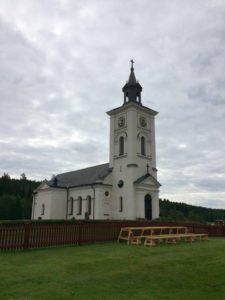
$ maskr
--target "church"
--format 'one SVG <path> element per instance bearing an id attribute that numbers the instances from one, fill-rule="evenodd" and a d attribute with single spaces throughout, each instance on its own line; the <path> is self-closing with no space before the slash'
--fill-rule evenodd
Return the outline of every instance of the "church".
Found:
<path id="1" fill-rule="evenodd" d="M 32 219 L 73 219 L 80 220 L 84 219 L 97 220 L 103 219 L 118 220 L 151 220 L 159 217 L 159 199 L 158 197 L 160 184 L 157 179 L 155 136 L 155 118 L 157 112 L 143 105 L 141 97 L 142 87 L 136 79 L 134 72 L 133 60 L 131 60 L 131 66 L 129 78 L 122 89 L 123 93 L 123 101 L 122 105 L 107 112 L 110 119 L 110 134 L 109 163 L 94 166 L 79 170 L 58 174 L 50 180 L 42 182 L 33 194 Z"/>

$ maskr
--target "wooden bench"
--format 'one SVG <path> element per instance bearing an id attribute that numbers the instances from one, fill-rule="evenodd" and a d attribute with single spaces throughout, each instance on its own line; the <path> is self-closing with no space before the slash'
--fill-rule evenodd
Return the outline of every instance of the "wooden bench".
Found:
<path id="1" fill-rule="evenodd" d="M 208 234 L 194 234 L 194 236 L 196 239 L 199 238 L 199 240 L 208 240 Z"/>
<path id="2" fill-rule="evenodd" d="M 127 244 L 140 244 L 141 239 L 143 239 L 147 236 L 154 235 L 175 234 L 181 233 L 182 230 L 185 234 L 187 232 L 187 228 L 182 226 L 147 226 L 143 227 L 127 227 L 121 228 L 118 238 L 118 243 L 121 239 L 127 241 Z"/>
<path id="3" fill-rule="evenodd" d="M 176 242 L 178 237 L 175 233 L 175 235 L 157 235 L 159 236 L 155 235 L 147 236 L 145 238 L 144 245 L 147 246 L 153 246 L 157 243 L 155 242 L 160 242 L 164 241 L 169 244 L 176 244 Z"/>
<path id="4" fill-rule="evenodd" d="M 145 238 L 144 245 L 147 246 L 153 246 L 157 243 L 156 242 L 166 241 L 164 242 L 171 244 L 176 244 L 177 241 L 182 239 L 185 241 L 189 242 L 193 242 L 198 238 L 201 240 L 208 240 L 208 234 L 203 234 L 185 233 L 187 234 L 182 234 L 164 235 L 156 235 L 146 236 Z"/>
<path id="5" fill-rule="evenodd" d="M 142 237 L 138 236 L 134 236 L 136 237 L 131 237 L 130 244 L 135 245 L 141 245 L 142 243 Z"/>
<path id="6" fill-rule="evenodd" d="M 142 234 L 143 227 L 123 227 L 125 228 L 121 228 L 118 238 L 118 243 L 120 240 L 124 240 L 127 241 L 127 244 L 130 244 L 132 239 L 135 237 L 137 238 L 141 237 L 141 232 Z M 133 243 L 135 243 L 134 240 Z"/>
<path id="7" fill-rule="evenodd" d="M 208 240 L 208 234 L 198 234 L 192 233 L 188 233 L 186 234 L 180 234 L 180 238 L 188 242 L 193 242 L 198 239 L 201 240 Z"/>
<path id="8" fill-rule="evenodd" d="M 188 233 L 188 228 L 180 226 L 174 227 L 176 226 L 151 226 L 149 227 L 129 227 L 121 228 L 120 233 L 118 237 L 118 242 L 121 240 L 126 240 L 128 244 L 137 245 L 141 245 L 143 239 L 145 246 L 152 246 L 156 244 L 156 242 L 165 242 L 169 244 L 176 244 L 177 241 L 182 240 L 189 242 L 193 242 L 198 239 L 201 240 L 208 240 L 208 234 L 200 234 Z"/>

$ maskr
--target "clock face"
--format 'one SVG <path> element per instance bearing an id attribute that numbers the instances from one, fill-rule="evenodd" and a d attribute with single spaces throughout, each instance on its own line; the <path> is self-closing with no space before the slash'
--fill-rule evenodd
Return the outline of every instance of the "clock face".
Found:
<path id="1" fill-rule="evenodd" d="M 120 127 L 124 127 L 125 123 L 125 118 L 124 117 L 120 117 L 118 120 L 118 126 Z"/>
<path id="2" fill-rule="evenodd" d="M 139 120 L 141 127 L 146 127 L 147 123 L 145 117 L 141 116 Z"/>

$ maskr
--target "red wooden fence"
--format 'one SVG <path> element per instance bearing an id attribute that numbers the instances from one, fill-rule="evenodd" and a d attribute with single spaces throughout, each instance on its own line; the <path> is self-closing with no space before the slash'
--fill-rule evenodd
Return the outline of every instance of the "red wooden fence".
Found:
<path id="1" fill-rule="evenodd" d="M 11 250 L 28 249 L 61 245 L 67 245 L 71 244 L 76 245 L 81 245 L 86 243 L 90 243 L 102 241 L 109 241 L 116 240 L 118 236 L 121 227 L 138 226 L 183 226 L 188 227 L 189 232 L 198 233 L 207 233 L 211 236 L 225 236 L 225 226 L 218 226 L 182 223 L 151 223 L 143 221 L 143 222 L 124 221 L 118 222 L 106 221 L 104 222 L 99 222 L 87 223 L 83 222 L 79 223 L 67 223 L 61 224 L 53 223 L 49 224 L 45 223 L 29 223 L 14 225 L 0 225 L 0 250 Z"/>

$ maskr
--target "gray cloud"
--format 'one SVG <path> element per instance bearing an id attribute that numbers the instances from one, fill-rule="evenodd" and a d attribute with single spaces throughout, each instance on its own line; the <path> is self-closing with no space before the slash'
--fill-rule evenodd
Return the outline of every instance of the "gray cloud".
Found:
<path id="1" fill-rule="evenodd" d="M 225 161 L 224 157 L 225 139 L 225 104 L 224 70 L 225 66 L 225 5 L 223 0 L 167 1 L 136 1 L 84 1 L 60 0 L 34 1 L 30 0 L 12 1 L 2 0 L 0 6 L 0 131 L 0 173 L 7 172 L 13 176 L 18 176 L 24 171 L 29 178 L 40 179 L 49 178 L 53 174 L 76 169 L 108 161 L 109 140 L 108 142 L 109 120 L 105 112 L 122 104 L 122 87 L 129 75 L 129 58 L 135 58 L 135 72 L 143 87 L 143 104 L 159 111 L 156 122 L 157 156 L 159 174 L 159 180 L 162 184 L 161 195 L 175 201 L 184 201 L 189 203 L 214 207 L 225 206 Z"/>

